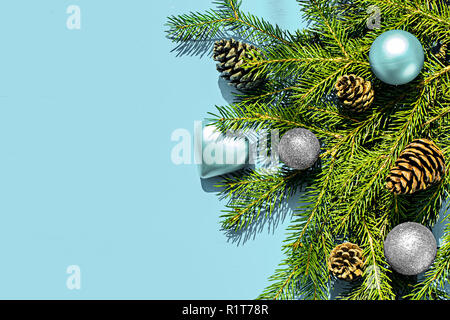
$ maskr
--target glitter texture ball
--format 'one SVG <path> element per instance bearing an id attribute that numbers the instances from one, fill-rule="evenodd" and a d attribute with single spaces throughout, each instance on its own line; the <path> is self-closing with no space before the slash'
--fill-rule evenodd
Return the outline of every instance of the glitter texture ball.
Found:
<path id="1" fill-rule="evenodd" d="M 416 275 L 425 271 L 430 267 L 434 260 L 437 252 L 437 244 L 433 234 L 429 229 L 419 223 L 411 222 L 407 222 L 396 226 L 389 232 L 384 242 L 384 253 L 387 260 L 391 267 L 400 274 L 407 275 Z"/>
<path id="2" fill-rule="evenodd" d="M 371 46 L 369 54 L 369 59 L 372 70 L 377 77 L 382 81 L 388 84 L 395 85 L 401 85 L 409 82 L 416 78 L 423 68 L 424 62 L 424 51 L 420 42 L 415 36 L 408 32 L 401 30 L 390 30 L 377 37 Z"/>
<path id="3" fill-rule="evenodd" d="M 278 148 L 278 150 L 281 161 L 291 168 L 301 170 L 309 169 L 318 159 L 320 151 L 320 143 L 316 136 L 309 130 L 302 128 L 295 128 L 286 132 L 281 139 Z"/>

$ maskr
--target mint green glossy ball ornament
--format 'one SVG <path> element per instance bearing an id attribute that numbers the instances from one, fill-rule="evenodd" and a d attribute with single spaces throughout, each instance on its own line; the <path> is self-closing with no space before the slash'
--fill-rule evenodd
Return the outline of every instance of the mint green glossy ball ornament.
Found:
<path id="1" fill-rule="evenodd" d="M 391 30 L 383 33 L 375 39 L 370 49 L 369 58 L 370 63 L 373 73 L 382 81 L 388 84 L 395 85 L 400 85 L 405 84 L 413 80 L 418 76 L 422 69 L 424 64 L 424 50 L 419 40 L 409 32 L 401 30 Z"/>
<path id="2" fill-rule="evenodd" d="M 201 178 L 206 179 L 217 176 L 223 175 L 237 171 L 246 167 L 249 160 L 249 142 L 241 135 L 236 137 L 222 134 L 215 126 L 206 126 L 204 122 L 199 129 L 195 137 L 195 158 L 198 165 L 199 174 Z"/>

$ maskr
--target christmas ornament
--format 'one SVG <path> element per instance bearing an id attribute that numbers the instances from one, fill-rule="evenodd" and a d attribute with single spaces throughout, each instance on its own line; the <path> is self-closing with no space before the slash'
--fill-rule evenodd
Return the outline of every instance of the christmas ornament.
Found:
<path id="1" fill-rule="evenodd" d="M 437 244 L 433 234 L 429 229 L 419 223 L 411 222 L 407 222 L 396 226 L 389 232 L 384 242 L 384 253 L 387 260 L 391 267 L 397 272 L 404 275 L 416 275 L 425 271 L 430 267 L 434 260 L 437 252 Z"/>
<path id="2" fill-rule="evenodd" d="M 283 162 L 288 166 L 294 169 L 303 170 L 311 167 L 318 159 L 320 151 L 320 143 L 316 136 L 309 130 L 302 128 L 295 128 L 286 132 L 281 139 L 278 148 L 279 156 L 282 162 Z"/>
<path id="3" fill-rule="evenodd" d="M 335 89 L 337 90 L 337 95 L 341 102 L 344 108 L 349 111 L 358 112 L 362 112 L 367 110 L 372 103 L 374 99 L 374 91 L 370 81 L 365 81 L 364 79 L 353 74 L 340 76 L 335 85 Z"/>
<path id="4" fill-rule="evenodd" d="M 348 242 L 346 242 L 335 247 L 332 251 L 329 258 L 328 263 L 328 267 L 329 271 L 333 273 L 333 275 L 339 278 L 347 281 L 351 281 L 355 280 L 361 276 L 364 264 L 363 257 L 363 251 L 358 245 Z"/>
<path id="5" fill-rule="evenodd" d="M 432 141 L 425 139 L 416 139 L 405 148 L 400 154 L 389 174 L 386 181 L 386 186 L 389 191 L 395 194 L 411 194 L 419 190 L 425 190 L 433 184 L 440 181 L 445 174 L 445 162 L 443 154 L 439 149 Z"/>
<path id="6" fill-rule="evenodd" d="M 388 84 L 395 85 L 400 85 L 405 84 L 415 79 L 422 69 L 424 64 L 424 53 L 422 45 L 416 37 L 410 33 L 402 30 L 392 30 L 383 33 L 375 39 L 370 49 L 369 59 L 372 70 L 377 77 L 382 81 Z"/>
<path id="7" fill-rule="evenodd" d="M 251 57 L 249 53 L 252 51 L 257 51 L 257 48 L 251 45 L 232 39 L 230 40 L 221 40 L 215 42 L 213 53 L 213 59 L 218 61 L 217 68 L 223 78 L 227 80 L 239 90 L 250 90 L 260 86 L 264 79 L 260 76 L 256 77 L 256 72 L 249 69 L 241 68 L 245 58 L 249 58 Z"/>
<path id="8" fill-rule="evenodd" d="M 209 178 L 233 172 L 241 169 L 245 167 L 249 157 L 249 149 L 248 142 L 245 138 L 239 137 L 234 137 L 231 135 L 225 135 L 219 132 L 215 126 L 202 126 L 201 134 L 196 134 L 195 149 L 195 158 L 199 165 L 199 173 L 201 178 Z"/>

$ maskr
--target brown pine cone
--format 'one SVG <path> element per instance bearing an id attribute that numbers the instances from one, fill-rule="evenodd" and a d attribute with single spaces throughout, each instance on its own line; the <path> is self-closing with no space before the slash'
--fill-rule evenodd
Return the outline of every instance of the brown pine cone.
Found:
<path id="1" fill-rule="evenodd" d="M 333 275 L 340 279 L 348 281 L 353 281 L 362 276 L 363 272 L 364 262 L 363 255 L 363 251 L 358 245 L 348 242 L 339 245 L 334 248 L 331 253 L 329 259 L 328 263 L 328 267 L 329 271 L 333 273 Z"/>
<path id="2" fill-rule="evenodd" d="M 363 112 L 368 110 L 374 99 L 374 91 L 372 87 L 371 82 L 364 79 L 353 74 L 348 75 L 344 75 L 339 78 L 338 79 L 335 85 L 335 89 L 337 90 L 337 94 L 344 108 L 349 111 L 359 112 Z"/>
<path id="3" fill-rule="evenodd" d="M 417 191 L 426 189 L 435 183 L 440 181 L 445 174 L 445 160 L 443 154 L 439 149 L 432 141 L 425 139 L 416 139 L 405 148 L 400 154 L 389 174 L 386 181 L 386 186 L 389 191 L 395 194 L 411 194 Z"/>
<path id="4" fill-rule="evenodd" d="M 232 39 L 228 40 L 215 41 L 213 53 L 213 59 L 217 61 L 217 69 L 221 74 L 224 79 L 228 80 L 230 84 L 241 90 L 251 90 L 261 85 L 264 80 L 261 76 L 257 76 L 255 70 L 241 68 L 245 58 L 250 58 L 250 51 L 258 51 L 258 49 L 252 45 Z"/>

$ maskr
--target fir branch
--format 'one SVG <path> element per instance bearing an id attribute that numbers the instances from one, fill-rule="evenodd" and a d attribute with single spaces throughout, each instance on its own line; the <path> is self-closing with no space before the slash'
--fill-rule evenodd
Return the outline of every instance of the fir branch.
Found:
<path id="1" fill-rule="evenodd" d="M 450 299 L 450 295 L 443 291 L 445 285 L 449 283 L 450 271 L 450 223 L 447 223 L 445 231 L 446 234 L 443 245 L 439 249 L 436 258 L 432 266 L 425 274 L 425 279 L 417 284 L 412 292 L 404 297 L 414 300 L 419 300 L 428 299 L 432 300 L 437 299 Z"/>
<path id="2" fill-rule="evenodd" d="M 447 44 L 449 37 L 449 11 L 442 1 L 366 0 L 298 0 L 307 18 L 312 22 L 308 30 L 291 34 L 269 24 L 263 20 L 240 11 L 240 1 L 222 0 L 219 8 L 204 15 L 184 17 L 171 23 L 175 28 L 185 22 L 192 22 L 174 34 L 179 39 L 208 38 L 219 30 L 232 30 L 250 41 L 259 42 L 263 50 L 246 60 L 242 65 L 268 77 L 265 86 L 257 90 L 240 94 L 241 103 L 217 108 L 212 120 L 222 131 L 246 129 L 258 130 L 277 129 L 282 133 L 294 127 L 308 128 L 316 134 L 324 147 L 319 166 L 305 175 L 284 169 L 272 175 L 252 171 L 226 178 L 222 195 L 230 200 L 223 216 L 223 226 L 234 230 L 247 227 L 262 215 L 272 215 L 276 207 L 305 181 L 308 191 L 300 195 L 292 223 L 288 229 L 289 234 L 283 247 L 286 256 L 271 279 L 272 283 L 261 295 L 260 299 L 328 299 L 331 280 L 326 263 L 331 249 L 344 238 L 359 244 L 364 250 L 366 268 L 362 280 L 341 297 L 345 299 L 394 299 L 404 284 L 391 273 L 384 258 L 383 239 L 393 226 L 404 220 L 415 220 L 429 226 L 434 224 L 443 202 L 448 198 L 450 187 L 449 175 L 442 181 L 425 192 L 398 196 L 390 194 L 384 187 L 384 179 L 398 155 L 413 138 L 428 137 L 442 147 L 447 163 L 450 156 L 450 139 L 447 133 L 450 128 L 450 67 L 427 52 L 434 40 Z M 412 31 L 426 47 L 426 61 L 421 75 L 414 81 L 400 88 L 386 85 L 374 78 L 366 58 L 371 44 L 379 33 L 399 27 Z M 372 81 L 376 91 L 376 98 L 371 111 L 361 115 L 344 114 L 335 103 L 332 92 L 337 77 L 350 71 Z M 444 245 L 439 249 L 436 261 L 425 277 L 407 297 L 412 299 L 445 298 L 442 288 L 448 277 L 450 247 L 449 228 L 447 226 Z M 375 4 L 382 10 L 383 26 L 381 30 L 365 30 L 366 8 Z"/>
<path id="3" fill-rule="evenodd" d="M 240 9 L 241 1 L 235 0 L 220 0 L 215 2 L 218 8 L 207 11 L 203 13 L 199 12 L 194 12 L 177 16 L 172 16 L 168 18 L 167 26 L 169 27 L 168 36 L 175 42 L 182 42 L 194 40 L 196 41 L 213 38 L 229 31 L 233 31 L 249 41 L 268 45 L 274 43 L 278 43 L 289 44 L 290 34 L 277 26 L 272 25 L 266 21 L 250 14 L 241 12 Z"/>
<path id="4" fill-rule="evenodd" d="M 172 16 L 168 18 L 167 26 L 169 27 L 167 34 L 170 39 L 175 42 L 184 42 L 192 40 L 197 40 L 197 41 L 214 38 L 235 20 L 231 17 L 225 10 L 209 10 L 204 13 L 197 12 L 178 16 Z"/>
<path id="5" fill-rule="evenodd" d="M 290 91 L 292 91 L 297 87 L 295 86 L 289 86 L 281 88 L 281 89 L 276 86 L 272 89 L 272 88 L 267 89 L 267 85 L 264 91 L 257 94 L 251 94 L 246 96 L 242 95 L 243 99 L 241 99 L 245 102 L 250 103 L 258 102 L 263 103 L 268 98 L 272 98 L 280 94 L 286 93 Z"/>
<path id="6" fill-rule="evenodd" d="M 450 113 L 450 107 L 449 107 L 442 109 L 442 110 L 439 114 L 428 120 L 424 123 L 423 122 L 422 127 L 428 126 L 432 123 L 446 116 Z"/>
<path id="7" fill-rule="evenodd" d="M 289 39 L 290 35 L 288 32 L 283 30 L 277 26 L 273 26 L 268 22 L 261 18 L 254 16 L 248 13 L 239 12 L 239 18 L 234 21 L 238 24 L 231 29 L 234 30 L 239 31 L 245 38 L 250 39 L 254 42 L 261 43 L 267 45 L 271 43 L 276 42 L 282 43 L 286 45 L 290 45 Z"/>
<path id="8" fill-rule="evenodd" d="M 283 247 L 288 258 L 279 266 L 288 265 L 283 269 L 278 269 L 275 275 L 271 279 L 274 283 L 266 289 L 264 293 L 258 298 L 263 299 L 281 299 L 285 298 L 292 299 L 298 297 L 297 289 L 301 287 L 301 297 L 308 299 L 324 298 L 329 294 L 327 284 L 329 277 L 325 261 L 328 259 L 328 255 L 331 250 L 331 241 L 327 221 L 328 204 L 330 201 L 330 195 L 327 191 L 335 169 L 335 162 L 338 154 L 334 154 L 330 164 L 322 164 L 329 169 L 322 172 L 317 179 L 315 184 L 310 187 L 308 192 L 299 201 L 300 206 L 296 209 L 293 225 L 288 228 L 290 235 L 286 241 L 288 243 Z M 305 265 L 298 265 L 304 261 L 297 261 L 305 256 L 305 248 L 310 247 L 314 242 L 315 246 L 314 255 L 316 259 L 314 266 L 314 272 L 311 270 L 310 263 L 305 270 Z M 314 273 L 314 277 L 310 276 Z"/>
<path id="9" fill-rule="evenodd" d="M 352 190 L 358 194 L 352 196 L 351 202 L 345 212 L 337 229 L 338 231 L 342 231 L 346 226 L 347 221 L 355 214 L 361 213 L 358 217 L 362 216 L 365 211 L 364 209 L 370 206 L 370 204 L 377 195 L 376 190 L 381 190 L 381 183 L 386 171 L 389 167 L 393 160 L 405 146 L 407 142 L 411 140 L 411 137 L 415 131 L 415 127 L 417 127 L 417 124 L 422 122 L 417 118 L 422 116 L 425 106 L 422 100 L 419 100 L 411 110 L 408 115 L 405 122 L 404 122 L 399 131 L 396 127 L 396 138 L 390 145 L 390 149 L 385 158 L 378 167 L 378 170 L 374 173 L 370 172 L 370 179 L 362 186 L 360 190 Z"/>
<path id="10" fill-rule="evenodd" d="M 337 151 L 334 152 L 336 153 L 332 154 L 330 164 L 325 176 L 320 184 L 320 188 L 317 195 L 313 191 L 312 194 L 313 198 L 310 200 L 314 200 L 314 205 L 305 223 L 300 219 L 301 226 L 299 234 L 295 236 L 296 240 L 285 246 L 287 247 L 291 247 L 294 252 L 302 245 L 302 240 L 305 233 L 308 229 L 309 225 L 314 221 L 316 215 L 319 211 L 319 209 L 323 209 L 324 201 L 330 182 L 332 178 L 332 173 L 335 167 L 336 160 L 338 155 Z M 294 226 L 290 229 L 295 230 L 300 226 Z"/>
<path id="11" fill-rule="evenodd" d="M 325 25 L 328 30 L 331 37 L 334 40 L 333 43 L 337 44 L 344 56 L 344 57 L 348 58 L 349 56 L 346 49 L 344 44 L 346 39 L 341 27 L 336 18 L 330 20 L 325 13 L 325 11 L 319 6 L 319 2 L 315 0 L 311 0 L 310 3 L 312 3 L 315 8 L 321 19 L 317 21 L 319 21 Z"/>
<path id="12" fill-rule="evenodd" d="M 417 35 L 428 38 L 429 36 L 434 37 L 438 40 L 448 38 L 450 34 L 450 12 L 447 5 L 442 0 L 426 1 L 417 0 L 413 1 L 409 0 L 376 0 L 378 1 L 370 1 L 380 7 L 383 13 L 397 16 L 400 18 L 392 25 L 395 27 L 411 26 Z"/>
<path id="13" fill-rule="evenodd" d="M 329 288 L 328 283 L 330 279 L 327 267 L 324 262 L 327 258 L 332 244 L 329 238 L 325 237 L 328 232 L 320 232 L 312 230 L 308 233 L 306 244 L 298 248 L 296 252 L 283 261 L 280 265 L 280 267 L 270 279 L 273 282 L 257 299 L 314 299 L 327 299 L 329 292 Z M 325 231 L 322 227 L 321 231 Z"/>
<path id="14" fill-rule="evenodd" d="M 287 201 L 296 189 L 298 185 L 299 181 L 298 177 L 303 175 L 297 171 L 289 172 L 282 170 L 274 174 L 267 174 L 255 171 L 250 171 L 243 176 L 238 176 L 226 177 L 223 183 L 219 187 L 225 188 L 220 194 L 221 197 L 229 199 L 226 210 L 223 210 L 224 215 L 220 215 L 223 220 L 222 225 L 224 229 L 229 229 L 238 230 L 251 224 L 260 216 L 263 211 L 266 218 L 271 215 L 277 205 L 282 201 Z"/>
<path id="15" fill-rule="evenodd" d="M 298 93 L 294 95 L 294 98 L 301 101 L 306 99 L 305 103 L 311 100 L 315 97 L 321 97 L 325 94 L 330 93 L 332 89 L 336 78 L 341 75 L 344 74 L 351 64 L 352 63 L 348 63 L 339 68 L 334 72 L 324 77 L 320 75 L 314 75 L 310 74 L 309 77 L 302 82 L 302 86 L 298 88 Z"/>
<path id="16" fill-rule="evenodd" d="M 213 118 L 208 119 L 219 128 L 236 131 L 236 130 L 249 129 L 257 130 L 282 128 L 286 130 L 297 127 L 304 127 L 316 133 L 319 137 L 339 139 L 343 137 L 339 133 L 327 131 L 323 129 L 319 126 L 315 126 L 308 123 L 299 121 L 300 120 L 296 115 L 296 111 L 273 106 L 262 105 L 258 103 L 252 104 L 240 104 L 229 106 L 216 107 L 220 114 L 209 113 Z"/>

